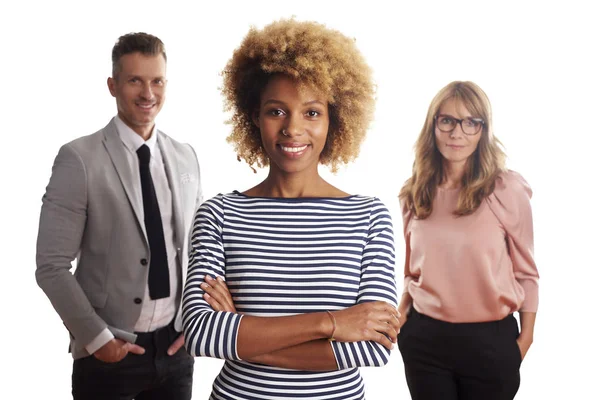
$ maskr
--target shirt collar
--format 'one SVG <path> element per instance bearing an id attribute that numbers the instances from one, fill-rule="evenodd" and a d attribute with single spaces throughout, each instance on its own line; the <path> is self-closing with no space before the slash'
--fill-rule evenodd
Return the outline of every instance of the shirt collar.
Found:
<path id="1" fill-rule="evenodd" d="M 149 147 L 151 156 L 153 155 L 156 147 L 157 139 L 157 132 L 156 125 L 154 125 L 152 132 L 150 136 L 146 141 L 139 135 L 123 122 L 118 115 L 115 118 L 115 122 L 119 136 L 125 146 L 135 153 L 141 146 L 145 144 Z"/>

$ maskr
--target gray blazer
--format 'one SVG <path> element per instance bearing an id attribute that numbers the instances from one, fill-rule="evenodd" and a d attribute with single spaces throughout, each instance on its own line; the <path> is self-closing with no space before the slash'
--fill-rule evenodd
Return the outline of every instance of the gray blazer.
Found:
<path id="1" fill-rule="evenodd" d="M 139 170 L 131 168 L 127 158 L 136 156 L 126 150 L 118 134 L 115 123 L 113 119 L 105 128 L 91 135 L 79 138 L 61 147 L 53 165 L 52 174 L 43 199 L 37 244 L 37 260 L 36 279 L 58 313 L 71 335 L 71 351 L 74 358 L 88 356 L 85 347 L 106 327 L 117 337 L 133 343 L 136 337 L 133 331 L 140 314 L 146 286 L 149 265 L 150 251 L 145 229 Z M 187 274 L 189 234 L 195 213 L 202 200 L 199 165 L 195 154 L 191 146 L 179 143 L 158 130 L 158 143 L 161 150 L 171 191 L 177 252 L 183 281 Z M 181 304 L 175 322 L 175 328 L 181 332 Z M 73 275 L 70 271 L 72 261 L 77 258 L 77 267 Z"/>

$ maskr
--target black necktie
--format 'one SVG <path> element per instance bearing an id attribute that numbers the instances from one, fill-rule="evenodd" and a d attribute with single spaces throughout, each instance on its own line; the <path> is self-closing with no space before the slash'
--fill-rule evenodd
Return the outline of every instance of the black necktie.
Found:
<path id="1" fill-rule="evenodd" d="M 144 220 L 150 248 L 150 259 L 149 276 L 148 280 L 150 299 L 157 299 L 169 297 L 170 293 L 169 273 L 164 234 L 159 206 L 150 170 L 150 149 L 144 143 L 137 151 L 139 163 L 144 212 Z"/>

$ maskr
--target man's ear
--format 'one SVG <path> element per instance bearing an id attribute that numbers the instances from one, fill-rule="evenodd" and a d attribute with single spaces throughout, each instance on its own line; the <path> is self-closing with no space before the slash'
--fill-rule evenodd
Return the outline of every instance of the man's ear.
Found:
<path id="1" fill-rule="evenodd" d="M 110 77 L 108 78 L 107 79 L 107 85 L 110 92 L 113 97 L 116 97 L 116 81 L 114 78 Z"/>

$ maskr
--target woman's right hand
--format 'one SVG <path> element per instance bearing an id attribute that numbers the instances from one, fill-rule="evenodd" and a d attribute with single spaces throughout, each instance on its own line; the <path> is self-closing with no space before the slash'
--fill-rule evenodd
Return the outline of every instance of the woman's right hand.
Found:
<path id="1" fill-rule="evenodd" d="M 403 326 L 406 322 L 407 321 L 407 317 L 406 315 L 401 313 L 399 320 L 399 330 L 401 330 Z"/>
<path id="2" fill-rule="evenodd" d="M 398 307 L 398 311 L 400 315 L 400 330 L 406 322 L 407 320 L 408 315 L 413 303 L 412 299 L 409 293 L 405 292 L 402 296 L 400 303 Z"/>
<path id="3" fill-rule="evenodd" d="M 336 322 L 336 326 L 333 335 L 335 340 L 343 342 L 374 341 L 392 350 L 401 326 L 400 320 L 401 318 L 400 314 L 394 306 L 382 301 L 362 303 L 343 310 L 332 312 Z"/>

